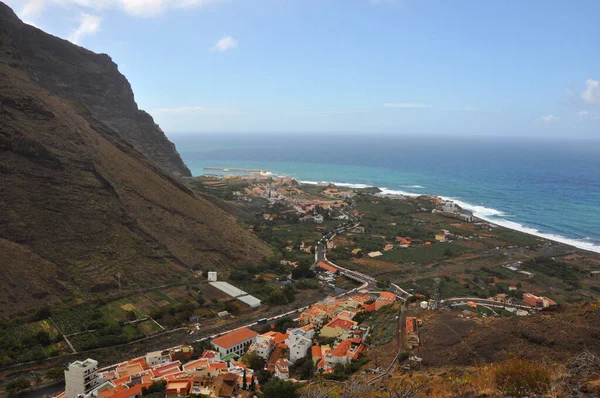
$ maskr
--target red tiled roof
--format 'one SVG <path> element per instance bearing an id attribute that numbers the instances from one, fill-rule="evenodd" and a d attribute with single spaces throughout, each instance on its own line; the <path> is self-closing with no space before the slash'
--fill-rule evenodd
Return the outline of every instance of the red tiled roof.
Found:
<path id="1" fill-rule="evenodd" d="M 129 361 L 129 364 L 133 364 L 138 363 L 142 366 L 143 369 L 148 369 L 149 367 L 145 358 L 146 357 L 142 357 L 132 360 Z"/>
<path id="2" fill-rule="evenodd" d="M 381 292 L 378 298 L 378 300 L 385 301 L 395 301 L 397 297 L 396 296 L 394 293 L 388 292 Z"/>
<path id="3" fill-rule="evenodd" d="M 248 340 L 259 335 L 255 332 L 248 328 L 242 328 L 226 334 L 213 340 L 212 343 L 219 346 L 223 348 L 229 348 L 235 346 Z"/>
<path id="4" fill-rule="evenodd" d="M 271 331 L 264 333 L 263 336 L 271 337 L 274 339 L 275 343 L 280 343 L 285 341 L 289 336 L 287 333 L 283 333 L 272 331 Z"/>
<path id="5" fill-rule="evenodd" d="M 212 350 L 204 350 L 202 354 L 201 358 L 204 358 L 211 359 L 216 357 L 218 353 Z"/>
<path id="6" fill-rule="evenodd" d="M 325 326 L 329 327 L 334 328 L 338 327 L 344 329 L 350 329 L 353 325 L 354 327 L 355 323 L 351 321 L 339 318 L 335 318 Z"/>
<path id="7" fill-rule="evenodd" d="M 181 362 L 180 361 L 176 361 L 157 368 L 152 369 L 152 372 L 155 377 L 164 376 L 170 374 L 176 373 L 180 371 Z"/>
<path id="8" fill-rule="evenodd" d="M 320 267 L 324 269 L 333 273 L 334 273 L 338 272 L 337 268 L 334 267 L 321 261 L 320 261 L 316 264 Z"/>
<path id="9" fill-rule="evenodd" d="M 374 302 L 372 303 L 364 306 L 365 311 L 370 312 L 372 312 L 376 310 L 376 303 Z"/>
<path id="10" fill-rule="evenodd" d="M 350 340 L 344 340 L 337 345 L 331 352 L 331 355 L 334 356 L 340 357 L 345 356 L 348 351 L 351 347 L 352 344 Z"/>
<path id="11" fill-rule="evenodd" d="M 322 351 L 320 346 L 319 345 L 315 345 L 313 346 L 312 347 L 312 358 L 322 358 Z"/>

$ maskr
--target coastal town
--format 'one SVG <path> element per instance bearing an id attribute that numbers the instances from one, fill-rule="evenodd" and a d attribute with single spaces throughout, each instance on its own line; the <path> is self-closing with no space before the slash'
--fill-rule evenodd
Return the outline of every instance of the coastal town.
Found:
<path id="1" fill-rule="evenodd" d="M 487 319 L 530 318 L 542 312 L 556 311 L 568 290 L 549 280 L 557 264 L 568 264 L 561 272 L 563 285 L 587 283 L 592 293 L 598 284 L 596 263 L 590 258 L 588 271 L 576 271 L 570 264 L 583 258 L 575 253 L 560 254 L 561 247 L 545 240 L 518 235 L 476 217 L 453 202 L 434 196 L 412 197 L 381 195 L 375 189 L 303 184 L 291 178 L 253 172 L 247 175 L 211 175 L 189 181 L 189 186 L 253 212 L 245 218 L 250 228 L 279 252 L 253 274 L 239 268 L 226 272 L 205 270 L 194 275 L 197 308 L 181 318 L 183 329 L 189 331 L 181 344 L 108 365 L 95 357 L 69 362 L 64 371 L 64 392 L 52 395 L 62 398 L 136 398 L 150 395 L 172 397 L 225 397 L 282 396 L 288 388 L 292 397 L 317 382 L 322 385 L 348 379 L 367 384 L 424 371 L 437 360 L 437 343 L 445 338 L 439 329 L 440 322 L 463 322 L 452 327 L 461 331 L 473 322 L 484 326 Z M 116 303 L 135 323 L 156 322 L 156 318 L 144 316 L 138 300 L 134 298 Z M 170 290 L 155 296 L 154 303 L 160 297 L 179 299 L 185 290 Z M 72 347 L 82 334 L 63 334 L 65 342 Z M 549 253 L 543 258 L 531 258 L 533 253 Z M 478 265 L 469 271 L 470 262 Z"/>

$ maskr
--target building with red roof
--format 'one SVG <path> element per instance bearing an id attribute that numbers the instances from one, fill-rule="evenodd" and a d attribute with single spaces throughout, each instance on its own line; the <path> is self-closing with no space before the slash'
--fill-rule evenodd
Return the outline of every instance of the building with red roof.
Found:
<path id="1" fill-rule="evenodd" d="M 338 269 L 322 261 L 317 262 L 317 266 L 321 268 L 334 274 L 338 273 Z"/>
<path id="2" fill-rule="evenodd" d="M 340 337 L 348 333 L 352 328 L 352 327 L 357 325 L 357 322 L 350 320 L 336 317 L 327 324 L 322 327 L 320 334 L 323 337 Z"/>
<path id="3" fill-rule="evenodd" d="M 352 339 L 347 339 L 342 341 L 334 348 L 329 352 L 323 356 L 323 360 L 319 362 L 320 367 L 326 372 L 334 368 L 339 364 L 344 366 L 357 359 L 364 348 L 361 338 L 354 338 Z"/>
<path id="4" fill-rule="evenodd" d="M 248 328 L 244 327 L 231 332 L 212 340 L 212 343 L 222 356 L 226 356 L 233 353 L 241 356 L 245 353 L 249 346 L 257 340 L 258 333 Z"/>
<path id="5" fill-rule="evenodd" d="M 167 381 L 166 390 L 166 398 L 184 398 L 189 395 L 193 384 L 193 378 L 183 378 L 181 379 L 171 380 Z"/>

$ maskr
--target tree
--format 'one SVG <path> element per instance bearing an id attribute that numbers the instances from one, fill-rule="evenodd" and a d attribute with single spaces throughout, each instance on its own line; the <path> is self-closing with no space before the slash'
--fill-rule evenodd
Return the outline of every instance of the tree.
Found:
<path id="1" fill-rule="evenodd" d="M 250 390 L 254 393 L 256 390 L 256 380 L 254 375 L 253 374 L 250 385 Z"/>
<path id="2" fill-rule="evenodd" d="M 12 398 L 17 397 L 19 393 L 30 388 L 31 384 L 30 380 L 26 378 L 18 378 L 6 384 L 4 388 L 8 396 Z"/>
<path id="3" fill-rule="evenodd" d="M 247 382 L 247 373 L 246 368 L 244 368 L 243 375 L 242 388 L 243 390 L 247 390 L 248 387 Z"/>
<path id="4" fill-rule="evenodd" d="M 263 390 L 263 394 L 265 398 L 278 398 L 282 397 L 291 398 L 299 398 L 298 390 L 299 386 L 295 383 L 292 382 L 274 379 L 272 379 L 265 384 Z"/>
<path id="5" fill-rule="evenodd" d="M 283 305 L 288 303 L 287 298 L 283 291 L 280 289 L 274 289 L 269 295 L 267 299 L 267 303 L 274 305 Z"/>
<path id="6" fill-rule="evenodd" d="M 283 289 L 283 292 L 286 298 L 288 303 L 295 301 L 295 290 L 293 286 L 291 285 L 285 285 Z"/>
<path id="7" fill-rule="evenodd" d="M 284 317 L 277 319 L 274 325 L 274 329 L 273 330 L 280 333 L 286 333 L 288 328 L 292 328 L 297 326 L 295 321 L 289 317 Z"/>
<path id="8" fill-rule="evenodd" d="M 147 396 L 156 393 L 160 393 L 163 397 L 166 392 L 166 386 L 167 382 L 163 380 L 162 381 L 154 382 L 148 387 L 142 387 L 142 396 Z"/>
<path id="9" fill-rule="evenodd" d="M 292 368 L 293 372 L 297 374 L 300 379 L 305 380 L 310 379 L 313 373 L 314 368 L 314 364 L 311 358 L 302 358 L 293 365 Z"/>
<path id="10" fill-rule="evenodd" d="M 248 352 L 241 358 L 241 362 L 247 365 L 247 366 L 255 371 L 259 371 L 264 369 L 264 359 L 262 358 L 257 354 L 253 352 Z"/>
<path id="11" fill-rule="evenodd" d="M 198 291 L 196 299 L 196 301 L 199 305 L 203 305 L 205 302 L 206 301 L 203 295 L 202 291 Z"/>

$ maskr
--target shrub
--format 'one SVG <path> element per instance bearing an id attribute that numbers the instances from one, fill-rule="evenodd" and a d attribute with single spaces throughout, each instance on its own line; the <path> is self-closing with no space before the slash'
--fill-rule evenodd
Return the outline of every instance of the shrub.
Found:
<path id="1" fill-rule="evenodd" d="M 551 374 L 549 370 L 530 360 L 519 358 L 512 358 L 506 362 L 496 365 L 493 372 L 497 388 L 501 392 L 509 396 L 520 397 L 528 396 L 534 394 L 542 394 L 548 391 L 551 381 Z"/>

